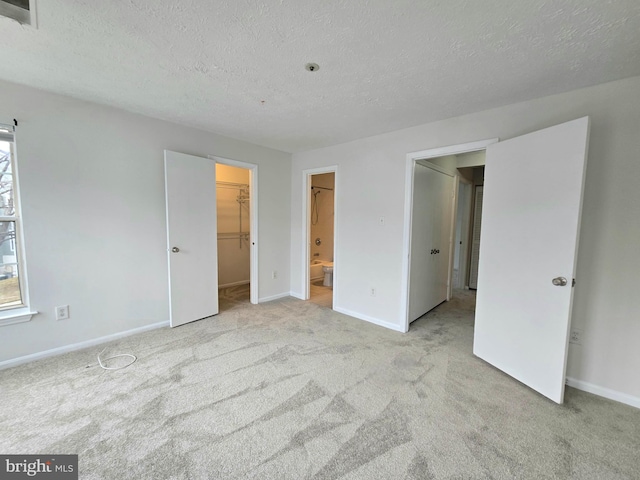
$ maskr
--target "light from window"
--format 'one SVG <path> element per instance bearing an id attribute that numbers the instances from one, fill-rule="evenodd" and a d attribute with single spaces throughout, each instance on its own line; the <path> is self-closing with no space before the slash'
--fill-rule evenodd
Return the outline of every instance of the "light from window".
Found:
<path id="1" fill-rule="evenodd" d="M 13 133 L 12 129 L 0 127 L 0 309 L 21 306 L 23 302 L 20 281 L 20 267 L 18 242 L 16 242 L 16 236 L 19 231 L 19 217 L 16 210 L 16 204 L 13 159 L 14 155 Z"/>

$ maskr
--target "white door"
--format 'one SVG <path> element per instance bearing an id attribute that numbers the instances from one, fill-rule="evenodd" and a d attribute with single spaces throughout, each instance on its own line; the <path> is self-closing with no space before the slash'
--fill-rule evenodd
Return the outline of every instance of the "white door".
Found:
<path id="1" fill-rule="evenodd" d="M 455 177 L 444 174 L 439 174 L 438 189 L 438 202 L 437 217 L 438 227 L 434 241 L 436 248 L 436 253 L 434 257 L 438 266 L 438 273 L 436 281 L 436 288 L 437 294 L 436 301 L 436 305 L 450 299 L 450 289 L 453 260 L 452 250 L 453 246 L 453 233 L 455 226 L 454 204 L 455 184 Z"/>
<path id="2" fill-rule="evenodd" d="M 576 259 L 589 130 L 589 117 L 576 120 L 489 146 L 486 159 L 474 345 L 474 354 L 556 402 L 563 403 L 566 362 Z"/>
<path id="3" fill-rule="evenodd" d="M 417 163 L 414 167 L 414 177 L 411 231 L 409 299 L 409 321 L 412 322 L 447 299 L 448 285 L 451 224 L 453 177 Z"/>
<path id="4" fill-rule="evenodd" d="M 216 182 L 215 160 L 208 159 L 165 150 L 165 175 L 170 302 L 170 325 L 174 327 L 196 320 L 218 314 L 217 222 L 216 205 Z"/>

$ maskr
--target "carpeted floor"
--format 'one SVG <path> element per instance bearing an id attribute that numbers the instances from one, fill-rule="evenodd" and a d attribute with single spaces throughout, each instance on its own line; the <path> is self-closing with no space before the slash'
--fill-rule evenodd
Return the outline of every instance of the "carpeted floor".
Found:
<path id="1" fill-rule="evenodd" d="M 469 479 L 640 479 L 640 410 L 568 388 L 565 406 L 556 405 L 472 356 L 474 295 L 459 291 L 456 298 L 414 323 L 409 334 L 396 333 L 309 303 L 289 298 L 255 306 L 240 298 L 222 299 L 220 315 L 174 329 L 159 329 L 108 344 L 104 356 L 133 352 L 139 360 L 124 370 L 106 371 L 97 366 L 95 356 L 103 346 L 36 362 L 0 372 L 0 453 L 79 453 L 80 479 L 428 479 L 450 478 Z"/>

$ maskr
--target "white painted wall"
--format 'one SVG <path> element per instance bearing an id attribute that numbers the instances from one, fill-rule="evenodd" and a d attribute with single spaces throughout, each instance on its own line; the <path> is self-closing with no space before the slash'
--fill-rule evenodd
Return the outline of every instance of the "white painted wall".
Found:
<path id="1" fill-rule="evenodd" d="M 163 149 L 203 156 L 216 155 L 259 165 L 259 295 L 262 299 L 289 292 L 290 154 L 257 146 L 218 135 L 165 122 L 0 81 L 0 123 L 18 118 L 17 147 L 31 304 L 39 313 L 31 322 L 0 327 L 0 362 L 168 320 L 168 298 L 163 159 Z M 55 305 L 70 305 L 71 319 L 56 322 L 53 315 Z M 280 271 L 277 279 L 271 280 L 271 270 Z"/>
<path id="2" fill-rule="evenodd" d="M 337 206 L 341 213 L 338 223 L 337 255 L 340 259 L 340 275 L 335 308 L 353 312 L 361 317 L 400 329 L 404 321 L 401 317 L 402 249 L 405 162 L 407 153 L 495 137 L 503 140 L 587 115 L 591 116 L 592 124 L 573 318 L 572 325 L 583 329 L 583 346 L 570 346 L 568 375 L 581 382 L 640 398 L 640 349 L 637 344 L 640 333 L 640 297 L 634 293 L 640 265 L 637 247 L 640 236 L 640 196 L 638 192 L 640 137 L 640 77 L 636 77 L 402 130 L 322 149 L 293 154 L 291 215 L 292 225 L 291 279 L 294 290 L 300 285 L 301 219 L 300 179 L 302 170 L 336 164 L 340 170 Z M 368 295 L 372 285 L 377 289 L 376 298 Z M 385 215 L 385 224 L 381 227 L 378 218 Z"/>

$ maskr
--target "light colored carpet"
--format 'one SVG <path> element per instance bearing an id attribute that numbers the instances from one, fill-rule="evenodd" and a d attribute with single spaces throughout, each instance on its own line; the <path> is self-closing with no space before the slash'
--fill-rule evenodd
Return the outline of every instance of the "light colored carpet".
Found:
<path id="1" fill-rule="evenodd" d="M 127 369 L 109 372 L 96 366 L 95 355 L 102 347 L 71 353 L 0 372 L 0 452 L 8 454 L 79 453 L 80 478 L 93 479 L 459 479 L 635 479 L 640 478 L 640 410 L 568 388 L 565 406 L 558 406 L 472 356 L 474 294 L 460 291 L 456 298 L 414 323 L 409 334 L 398 334 L 309 303 L 289 298 L 257 306 L 238 299 L 224 300 L 220 315 L 174 329 L 159 329 L 108 344 L 104 355 L 133 352 L 139 360 Z"/>

